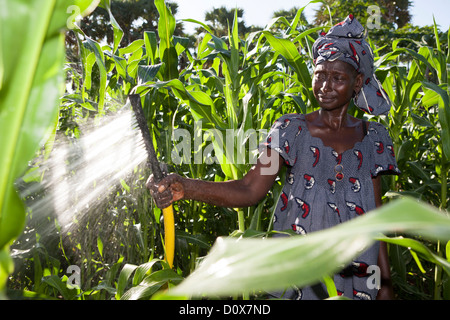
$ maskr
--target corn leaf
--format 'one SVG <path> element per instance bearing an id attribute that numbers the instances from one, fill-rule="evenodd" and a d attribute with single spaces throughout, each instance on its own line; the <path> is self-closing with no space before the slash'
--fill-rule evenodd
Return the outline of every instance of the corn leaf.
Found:
<path id="1" fill-rule="evenodd" d="M 133 272 L 138 268 L 138 266 L 130 264 L 125 264 L 120 273 L 117 286 L 116 299 L 120 299 L 125 291 L 125 289 L 128 283 L 128 281 Z"/>
<path id="2" fill-rule="evenodd" d="M 303 85 L 305 89 L 305 93 L 308 99 L 312 104 L 316 105 L 315 99 L 313 99 L 310 92 L 307 88 L 311 88 L 311 76 L 307 66 L 304 59 L 300 54 L 297 48 L 293 42 L 289 39 L 285 39 L 276 37 L 271 33 L 267 31 L 263 31 L 263 34 L 266 38 L 276 53 L 280 54 L 286 61 L 289 65 L 295 72 L 298 78 L 299 82 Z"/>
<path id="3" fill-rule="evenodd" d="M 121 41 L 124 33 L 120 26 L 115 19 L 112 13 L 111 8 L 111 0 L 102 0 L 101 4 L 104 9 L 108 12 L 110 20 L 110 22 L 113 28 L 113 32 L 114 44 L 113 52 L 116 52 Z"/>
<path id="4" fill-rule="evenodd" d="M 3 248 L 21 232 L 25 221 L 25 208 L 14 187 L 14 181 L 25 171 L 28 161 L 32 158 L 39 146 L 45 143 L 45 138 L 53 131 L 58 115 L 58 100 L 63 91 L 64 35 L 61 31 L 70 18 L 66 10 L 72 4 L 79 5 L 80 13 L 89 12 L 92 1 L 83 1 L 71 2 L 59 0 L 39 1 L 16 1 L 0 0 L 1 11 L 0 15 L 1 81 L 2 85 L 0 95 L 0 144 L 2 148 L 2 154 L 0 158 L 0 250 L 7 250 Z M 0 280 L 8 270 L 0 267 Z M 0 281 L 0 292 L 5 284 Z"/>
<path id="5" fill-rule="evenodd" d="M 442 131 L 441 135 L 444 153 L 447 159 L 450 159 L 450 100 L 449 96 L 448 91 L 433 83 L 428 82 L 424 80 L 422 83 L 424 87 L 434 91 L 439 95 L 440 99 L 438 100 L 439 112 L 438 111 L 439 117 L 439 121 L 441 125 Z"/>
<path id="6" fill-rule="evenodd" d="M 164 0 L 155 0 L 155 5 L 159 13 L 160 17 L 158 21 L 158 34 L 160 39 L 159 50 L 159 54 L 161 58 L 164 63 L 164 80 L 169 80 L 178 78 L 178 57 L 176 49 L 173 44 L 172 40 L 176 25 L 175 19 L 169 7 L 165 4 Z"/>

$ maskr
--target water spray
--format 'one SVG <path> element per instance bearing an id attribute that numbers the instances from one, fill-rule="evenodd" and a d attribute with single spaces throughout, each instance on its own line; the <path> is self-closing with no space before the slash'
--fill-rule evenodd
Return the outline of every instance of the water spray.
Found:
<path id="1" fill-rule="evenodd" d="M 141 98 L 139 94 L 130 94 L 128 98 L 133 110 L 134 111 L 137 123 L 141 131 L 148 156 L 148 162 L 153 174 L 155 183 L 159 183 L 162 179 L 164 175 L 159 164 L 150 134 L 146 119 L 143 113 L 141 102 Z M 166 260 L 171 268 L 173 267 L 175 238 L 173 206 L 171 205 L 168 207 L 163 209 L 163 213 L 165 237 L 165 250 Z"/>

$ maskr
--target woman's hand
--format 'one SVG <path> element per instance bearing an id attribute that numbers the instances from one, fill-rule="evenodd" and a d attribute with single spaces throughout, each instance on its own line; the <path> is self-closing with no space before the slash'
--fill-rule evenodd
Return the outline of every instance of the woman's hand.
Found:
<path id="1" fill-rule="evenodd" d="M 183 184 L 183 178 L 176 174 L 172 173 L 163 178 L 159 183 L 155 183 L 153 175 L 150 176 L 146 183 L 146 185 L 155 201 L 156 205 L 160 208 L 163 209 L 170 206 L 174 202 L 184 198 L 185 190 Z"/>
<path id="2" fill-rule="evenodd" d="M 263 152 L 258 160 L 257 164 L 240 180 L 230 180 L 222 182 L 205 181 L 197 179 L 184 178 L 176 174 L 170 174 L 164 178 L 159 183 L 155 183 L 151 175 L 147 182 L 147 187 L 150 191 L 156 203 L 159 208 L 165 208 L 171 205 L 172 203 L 181 199 L 187 199 L 204 202 L 215 206 L 236 208 L 239 207 L 247 207 L 255 205 L 265 196 L 272 186 L 284 162 L 278 153 L 268 150 Z"/>

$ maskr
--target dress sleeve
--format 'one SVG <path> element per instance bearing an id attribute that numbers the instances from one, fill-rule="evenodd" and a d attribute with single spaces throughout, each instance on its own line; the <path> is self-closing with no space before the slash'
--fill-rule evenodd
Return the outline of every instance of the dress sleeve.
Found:
<path id="1" fill-rule="evenodd" d="M 392 140 L 387 129 L 382 125 L 371 121 L 368 133 L 371 141 L 373 145 L 373 153 L 371 168 L 371 174 L 373 178 L 381 174 L 391 174 L 397 175 L 401 173 L 398 168 L 395 156 L 393 144 Z"/>
<path id="2" fill-rule="evenodd" d="M 291 115 L 284 115 L 275 121 L 270 130 L 267 137 L 266 141 L 263 145 L 277 151 L 284 160 L 287 165 L 292 166 L 295 164 L 297 157 L 296 152 L 297 148 L 295 147 L 296 139 L 302 131 L 302 127 L 300 125 L 300 119 L 295 117 Z"/>

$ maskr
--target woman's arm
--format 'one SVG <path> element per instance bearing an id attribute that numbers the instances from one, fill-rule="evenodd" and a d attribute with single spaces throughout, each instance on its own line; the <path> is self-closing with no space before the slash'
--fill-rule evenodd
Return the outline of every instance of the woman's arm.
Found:
<path id="1" fill-rule="evenodd" d="M 255 166 L 240 180 L 232 180 L 224 182 L 214 182 L 184 178 L 176 174 L 171 174 L 164 178 L 159 184 L 155 185 L 151 176 L 148 181 L 147 186 L 151 192 L 158 207 L 163 208 L 168 206 L 173 202 L 182 199 L 188 199 L 200 201 L 213 205 L 225 207 L 248 207 L 256 204 L 265 196 L 272 186 L 284 162 L 277 152 L 276 153 L 269 148 L 262 152 Z"/>
<path id="2" fill-rule="evenodd" d="M 378 265 L 380 269 L 380 282 L 381 287 L 379 291 L 377 296 L 377 300 L 392 300 L 394 297 L 391 279 L 390 271 L 390 267 L 387 249 L 387 245 L 384 241 L 380 241 L 380 246 L 378 258 Z M 380 207 L 382 205 L 381 194 L 381 176 L 376 176 L 378 177 L 372 179 L 373 183 L 376 207 Z"/>

